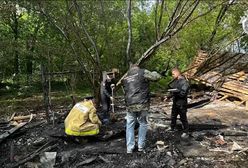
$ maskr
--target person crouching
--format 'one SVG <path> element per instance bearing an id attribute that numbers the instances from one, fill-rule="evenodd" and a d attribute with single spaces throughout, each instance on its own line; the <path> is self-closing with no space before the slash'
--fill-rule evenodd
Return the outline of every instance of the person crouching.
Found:
<path id="1" fill-rule="evenodd" d="M 98 117 L 96 113 L 96 108 L 95 99 L 92 97 L 87 97 L 81 102 L 75 104 L 66 118 L 64 123 L 65 125 L 65 132 L 67 135 L 76 136 L 88 136 L 95 135 L 99 133 L 99 129 L 102 124 Z"/>

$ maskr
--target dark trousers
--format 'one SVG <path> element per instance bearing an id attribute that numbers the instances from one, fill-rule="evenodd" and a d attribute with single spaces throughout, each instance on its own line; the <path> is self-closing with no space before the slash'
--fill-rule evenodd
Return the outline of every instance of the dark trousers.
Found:
<path id="1" fill-rule="evenodd" d="M 186 104 L 182 105 L 178 105 L 175 103 L 173 103 L 171 115 L 171 127 L 173 130 L 176 126 L 177 116 L 179 115 L 183 126 L 183 130 L 184 132 L 188 132 L 189 128 L 187 117 L 187 106 Z"/>
<path id="2" fill-rule="evenodd" d="M 110 112 L 109 114 L 110 108 L 110 102 L 111 102 L 109 97 L 105 96 L 101 96 L 102 111 L 103 113 L 103 119 L 109 119 L 110 117 Z"/>

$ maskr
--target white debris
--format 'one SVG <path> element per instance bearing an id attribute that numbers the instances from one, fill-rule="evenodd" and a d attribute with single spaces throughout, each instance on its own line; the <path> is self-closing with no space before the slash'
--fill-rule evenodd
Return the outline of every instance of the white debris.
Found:
<path id="1" fill-rule="evenodd" d="M 233 151 L 238 151 L 242 150 L 242 147 L 235 142 L 234 141 L 231 149 Z"/>

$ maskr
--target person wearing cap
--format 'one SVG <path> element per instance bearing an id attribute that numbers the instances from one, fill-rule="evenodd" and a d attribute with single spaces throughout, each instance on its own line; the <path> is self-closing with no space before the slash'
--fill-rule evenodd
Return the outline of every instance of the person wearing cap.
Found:
<path id="1" fill-rule="evenodd" d="M 85 97 L 83 101 L 75 104 L 66 118 L 64 124 L 65 122 L 65 132 L 67 135 L 76 136 L 90 136 L 95 135 L 99 133 L 99 129 L 102 124 L 97 115 L 96 110 L 96 106 L 95 99 L 92 97 Z"/>
<path id="2" fill-rule="evenodd" d="M 113 81 L 114 77 L 114 73 L 110 72 L 103 72 L 103 79 L 101 83 L 100 93 L 101 97 L 101 101 L 103 116 L 103 123 L 108 125 L 110 117 L 110 113 L 111 101 L 113 101 L 112 92 L 112 88 L 114 84 Z"/>
<path id="3" fill-rule="evenodd" d="M 149 81 L 156 81 L 160 79 L 161 75 L 155 71 L 151 72 L 148 70 L 139 68 L 139 66 L 135 64 L 132 64 L 127 74 L 127 76 L 123 79 L 123 83 L 125 94 L 125 101 L 127 106 L 126 125 L 126 137 L 127 153 L 132 153 L 135 147 L 135 136 L 134 131 L 135 125 L 138 121 L 139 125 L 138 140 L 138 151 L 140 152 L 144 152 L 145 150 L 145 145 L 147 129 L 147 117 L 150 105 L 150 100 Z"/>

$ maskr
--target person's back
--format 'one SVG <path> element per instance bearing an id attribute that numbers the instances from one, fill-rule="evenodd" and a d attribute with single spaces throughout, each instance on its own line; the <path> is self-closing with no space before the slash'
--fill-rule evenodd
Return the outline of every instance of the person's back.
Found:
<path id="1" fill-rule="evenodd" d="M 130 69 L 127 74 L 127 77 L 125 77 L 123 82 L 124 86 L 125 95 L 125 99 L 128 106 L 136 104 L 144 104 L 149 102 L 149 82 L 144 76 L 144 74 L 145 70 L 137 67 L 134 67 Z"/>
<path id="2" fill-rule="evenodd" d="M 144 151 L 147 129 L 147 122 L 146 118 L 148 113 L 150 100 L 149 81 L 150 80 L 157 80 L 161 77 L 160 76 L 159 74 L 155 72 L 151 72 L 145 69 L 141 69 L 136 65 L 132 65 L 126 76 L 123 80 L 124 89 L 125 93 L 125 100 L 127 107 L 127 112 L 126 121 L 127 119 L 126 128 L 126 137 L 127 149 L 127 153 L 132 153 L 135 147 L 135 144 L 134 127 L 137 120 L 139 124 L 138 147 L 138 151 Z"/>
<path id="3" fill-rule="evenodd" d="M 96 109 L 92 100 L 86 100 L 75 104 L 75 105 L 71 110 L 65 120 L 65 133 L 68 135 L 76 136 L 80 136 L 95 135 L 99 133 L 99 128 L 101 124 L 101 122 L 98 117 L 96 113 Z"/>

